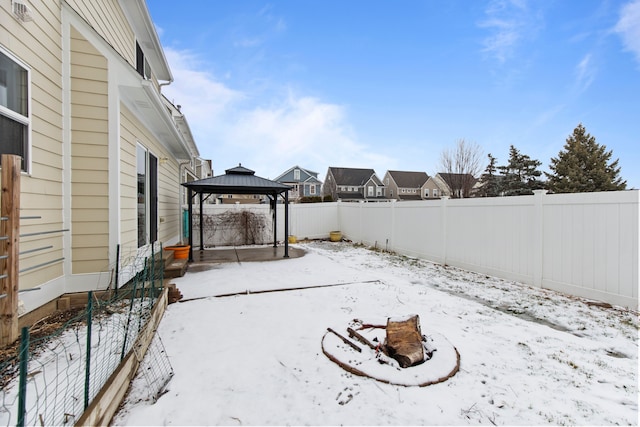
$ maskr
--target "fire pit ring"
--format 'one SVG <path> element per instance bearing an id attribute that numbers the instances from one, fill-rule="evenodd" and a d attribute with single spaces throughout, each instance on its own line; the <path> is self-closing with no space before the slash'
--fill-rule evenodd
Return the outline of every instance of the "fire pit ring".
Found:
<path id="1" fill-rule="evenodd" d="M 347 337 L 355 331 L 349 326 L 348 332 L 342 333 L 339 328 L 328 328 L 322 339 L 322 351 L 329 359 L 347 371 L 355 375 L 371 378 L 384 383 L 402 386 L 416 386 L 423 387 L 443 382 L 454 376 L 460 368 L 460 355 L 456 348 L 441 334 L 428 331 L 424 334 L 426 352 L 425 361 L 420 364 L 406 368 L 402 368 L 399 363 L 387 356 L 378 348 L 372 348 L 355 339 Z M 358 327 L 356 333 L 366 338 L 369 342 L 383 344 L 386 327 L 366 324 Z"/>

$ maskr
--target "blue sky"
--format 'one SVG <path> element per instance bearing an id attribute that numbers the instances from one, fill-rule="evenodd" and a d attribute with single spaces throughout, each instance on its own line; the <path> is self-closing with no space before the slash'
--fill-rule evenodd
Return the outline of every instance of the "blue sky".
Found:
<path id="1" fill-rule="evenodd" d="M 510 144 L 542 163 L 541 171 L 547 170 L 551 157 L 556 157 L 579 122 L 620 161 L 621 175 L 630 187 L 640 189 L 640 1 L 491 0 L 389 1 L 376 0 L 190 1 L 146 0 L 175 79 L 162 90 L 169 99 L 182 106 L 203 158 L 212 159 L 215 176 L 240 163 L 256 171 L 259 176 L 273 178 L 295 165 L 317 172 L 322 180 L 329 166 L 373 168 L 381 179 L 387 170 L 421 170 L 431 175 L 440 171 L 440 154 L 462 140 L 480 145 L 484 160 L 489 152 L 505 165 Z"/>

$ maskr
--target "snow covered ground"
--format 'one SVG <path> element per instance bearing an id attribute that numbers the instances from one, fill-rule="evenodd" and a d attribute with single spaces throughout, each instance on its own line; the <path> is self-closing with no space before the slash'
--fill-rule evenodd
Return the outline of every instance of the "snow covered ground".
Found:
<path id="1" fill-rule="evenodd" d="M 309 251 L 304 257 L 270 262 L 217 264 L 207 271 L 190 272 L 175 281 L 186 301 L 169 305 L 158 331 L 175 372 L 164 393 L 155 403 L 135 400 L 136 388 L 146 387 L 141 377 L 133 382 L 132 393 L 114 420 L 115 425 L 475 425 L 638 425 L 638 313 L 617 308 L 598 307 L 583 300 L 490 277 L 342 243 L 314 242 L 296 245 Z M 422 388 L 390 385 L 348 373 L 325 356 L 320 345 L 328 326 L 343 331 L 354 318 L 365 322 L 418 313 L 424 335 L 441 334 L 460 352 L 460 370 L 448 381 Z M 251 293 L 262 290 L 333 285 L 281 292 Z M 215 297 L 235 292 L 245 292 L 236 296 Z"/>

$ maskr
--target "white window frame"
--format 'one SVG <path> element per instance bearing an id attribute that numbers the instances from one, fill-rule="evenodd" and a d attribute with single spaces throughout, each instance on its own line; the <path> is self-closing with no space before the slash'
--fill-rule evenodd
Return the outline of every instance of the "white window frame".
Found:
<path id="1" fill-rule="evenodd" d="M 315 184 L 311 184 L 309 187 L 310 191 L 310 195 L 316 195 L 316 186 Z"/>
<path id="2" fill-rule="evenodd" d="M 299 181 L 300 179 L 300 169 L 294 169 L 294 179 L 295 181 Z"/>
<path id="3" fill-rule="evenodd" d="M 0 45 L 0 52 L 11 61 L 26 71 L 27 79 L 26 85 L 27 87 L 26 102 L 27 116 L 26 116 L 0 104 L 0 115 L 1 115 L 26 127 L 25 131 L 26 135 L 23 148 L 22 163 L 22 171 L 30 175 L 32 160 L 31 162 L 32 146 L 31 142 L 32 138 L 32 120 L 31 116 L 32 108 L 31 85 L 31 68 L 18 58 Z"/>
<path id="4" fill-rule="evenodd" d="M 137 234 L 138 247 L 142 247 L 151 243 L 152 219 L 155 215 L 155 230 L 156 234 L 154 242 L 158 240 L 159 226 L 159 210 L 158 201 L 156 200 L 155 207 L 152 204 L 152 190 L 151 181 L 154 177 L 151 176 L 151 170 L 152 170 L 150 158 L 153 157 L 155 160 L 155 168 L 156 172 L 155 181 L 156 197 L 157 200 L 159 190 L 159 173 L 158 169 L 159 165 L 159 161 L 158 156 L 154 154 L 151 150 L 138 141 L 136 145 L 136 175 L 138 174 L 139 158 L 140 154 L 144 155 L 145 168 L 144 197 L 144 231 L 144 241 L 141 240 L 140 219 L 139 217 L 140 201 L 137 196 L 138 209 Z"/>
<path id="5" fill-rule="evenodd" d="M 374 187 L 372 186 L 367 186 L 367 196 L 369 197 L 373 197 L 374 195 Z"/>
<path id="6" fill-rule="evenodd" d="M 433 189 L 432 192 L 434 198 L 438 197 L 438 189 Z"/>

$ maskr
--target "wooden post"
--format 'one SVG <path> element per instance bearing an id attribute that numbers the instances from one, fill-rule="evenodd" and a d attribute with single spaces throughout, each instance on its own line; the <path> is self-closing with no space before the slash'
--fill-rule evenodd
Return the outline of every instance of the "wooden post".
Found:
<path id="1" fill-rule="evenodd" d="M 0 276 L 7 276 L 0 280 L 0 295 L 7 295 L 0 299 L 0 347 L 5 347 L 18 339 L 19 333 L 18 323 L 19 257 L 19 225 L 21 156 L 3 154 L 1 158 L 1 200 L 0 215 L 7 219 L 0 222 L 0 236 L 6 236 L 6 240 L 0 241 L 0 255 L 7 255 L 6 259 L 0 260 Z"/>

